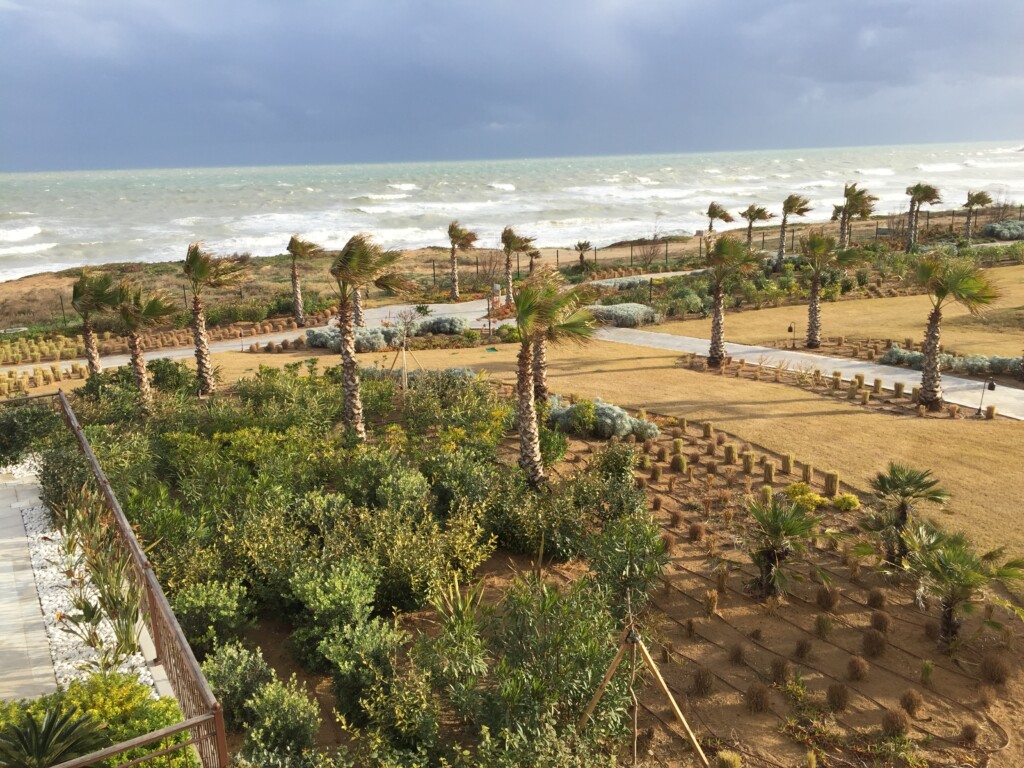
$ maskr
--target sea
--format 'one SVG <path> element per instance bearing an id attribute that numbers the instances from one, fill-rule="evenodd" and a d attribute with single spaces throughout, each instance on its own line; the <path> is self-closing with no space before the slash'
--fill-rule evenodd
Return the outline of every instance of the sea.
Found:
<path id="1" fill-rule="evenodd" d="M 341 246 L 353 233 L 370 232 L 384 247 L 405 249 L 447 245 L 447 225 L 453 218 L 479 233 L 481 247 L 496 247 L 506 224 L 535 239 L 538 247 L 569 248 L 580 239 L 598 246 L 633 238 L 689 234 L 707 225 L 702 213 L 715 200 L 735 213 L 754 202 L 778 213 L 783 199 L 792 192 L 806 196 L 814 207 L 806 221 L 827 221 L 847 182 L 857 182 L 879 197 L 878 213 L 896 213 L 907 209 L 906 186 L 922 181 L 938 186 L 947 207 L 961 206 L 968 190 L 987 190 L 996 201 L 1024 202 L 1024 141 L 622 156 L 386 164 L 91 171 L 0 174 L 0 281 L 85 265 L 127 261 L 158 262 L 183 260 L 188 243 L 199 240 L 216 253 L 282 254 L 292 233 L 332 249 Z"/>

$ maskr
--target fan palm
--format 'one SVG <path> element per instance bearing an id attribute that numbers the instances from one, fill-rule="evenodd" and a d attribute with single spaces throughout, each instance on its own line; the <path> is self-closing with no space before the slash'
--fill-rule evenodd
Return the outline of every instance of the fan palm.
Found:
<path id="1" fill-rule="evenodd" d="M 758 570 L 756 585 L 761 595 L 767 597 L 786 594 L 788 579 L 784 566 L 788 562 L 799 557 L 807 550 L 808 542 L 816 534 L 819 524 L 819 518 L 803 506 L 795 504 L 782 494 L 775 494 L 767 504 L 754 502 L 748 509 L 754 524 L 751 546 L 749 553 L 752 561 Z"/>
<path id="2" fill-rule="evenodd" d="M 851 239 L 852 224 L 854 217 L 869 219 L 874 210 L 874 205 L 878 200 L 877 196 L 871 195 L 867 190 L 859 188 L 855 182 L 844 186 L 844 203 L 833 207 L 832 221 L 839 221 L 839 248 L 845 250 Z"/>
<path id="3" fill-rule="evenodd" d="M 349 239 L 345 246 L 333 258 L 330 273 L 336 284 L 344 398 L 343 421 L 346 428 L 359 440 L 365 440 L 366 432 L 360 393 L 359 367 L 355 354 L 354 311 L 355 297 L 363 287 L 372 284 L 383 290 L 405 291 L 409 283 L 393 270 L 402 255 L 397 251 L 385 251 L 366 234 L 358 234 Z"/>
<path id="4" fill-rule="evenodd" d="M 541 456 L 534 385 L 534 344 L 541 339 L 553 343 L 584 343 L 593 336 L 595 326 L 592 314 L 582 306 L 576 288 L 565 289 L 551 274 L 545 273 L 520 284 L 515 296 L 515 318 L 520 337 L 520 350 L 517 357 L 517 411 L 520 440 L 520 465 L 525 471 L 532 486 L 539 487 L 545 480 Z"/>
<path id="5" fill-rule="evenodd" d="M 791 194 L 784 200 L 783 205 L 779 236 L 779 243 L 775 266 L 775 271 L 781 271 L 785 253 L 785 242 L 789 215 L 805 216 L 812 210 L 809 199 L 796 194 Z"/>
<path id="6" fill-rule="evenodd" d="M 713 298 L 711 340 L 708 361 L 709 367 L 719 367 L 725 358 L 724 337 L 724 297 L 727 284 L 740 275 L 749 273 L 758 265 L 758 259 L 753 255 L 737 240 L 731 237 L 724 237 L 715 241 L 706 254 L 704 276 L 709 279 Z"/>
<path id="7" fill-rule="evenodd" d="M 323 251 L 322 247 L 309 241 L 305 240 L 294 234 L 290 239 L 286 250 L 291 256 L 291 276 L 293 300 L 293 315 L 297 326 L 304 327 L 306 323 L 303 301 L 297 266 L 299 260 L 307 261 L 322 255 Z"/>
<path id="8" fill-rule="evenodd" d="M 910 252 L 917 243 L 918 236 L 920 207 L 924 204 L 932 205 L 942 201 L 938 190 L 935 186 L 918 182 L 920 183 L 906 187 L 906 193 L 910 198 L 910 205 L 908 216 L 906 251 Z"/>
<path id="9" fill-rule="evenodd" d="M 478 239 L 477 233 L 462 227 L 456 219 L 449 224 L 448 231 L 448 236 L 450 243 L 450 277 L 451 283 L 450 298 L 454 301 L 459 299 L 460 295 L 459 277 L 457 259 L 457 252 L 468 250 L 473 247 Z"/>
<path id="10" fill-rule="evenodd" d="M 210 357 L 203 292 L 207 289 L 223 288 L 238 283 L 244 265 L 238 259 L 230 258 L 219 258 L 201 248 L 201 243 L 193 242 L 188 247 L 183 269 L 192 295 L 192 328 L 196 351 L 197 373 L 202 394 L 210 394 L 215 390 L 216 384 Z"/>
<path id="11" fill-rule="evenodd" d="M 83 329 L 83 338 L 89 375 L 99 374 L 102 369 L 93 320 L 96 314 L 112 310 L 116 304 L 116 287 L 110 274 L 92 275 L 83 269 L 72 287 L 72 306 L 82 319 Z"/>
<path id="12" fill-rule="evenodd" d="M 506 296 L 505 302 L 506 306 L 512 306 L 514 299 L 513 293 L 512 260 L 513 255 L 531 250 L 534 238 L 519 236 L 511 227 L 507 226 L 502 232 L 501 241 L 505 258 L 505 271 L 504 275 Z"/>
<path id="13" fill-rule="evenodd" d="M 592 247 L 590 241 L 578 241 L 573 248 L 579 253 L 579 260 L 581 268 L 585 266 L 585 255 Z"/>
<path id="14" fill-rule="evenodd" d="M 965 226 L 965 238 L 969 243 L 972 238 L 975 213 L 974 209 L 977 207 L 983 208 L 992 205 L 993 201 L 989 193 L 983 191 L 973 192 L 969 191 L 967 197 L 967 201 L 963 206 L 967 212 Z"/>
<path id="15" fill-rule="evenodd" d="M 870 482 L 881 508 L 881 514 L 869 521 L 868 528 L 880 534 L 885 548 L 885 562 L 893 568 L 904 568 L 909 551 L 905 533 L 912 524 L 917 505 L 921 503 L 934 504 L 941 507 L 950 499 L 949 493 L 941 488 L 929 470 L 919 470 L 891 461 L 886 471 L 878 473 Z"/>
<path id="16" fill-rule="evenodd" d="M 730 213 L 722 206 L 716 202 L 711 202 L 708 207 L 706 214 L 708 218 L 708 224 L 707 235 L 710 236 L 714 230 L 714 222 L 719 221 L 726 223 L 730 223 L 735 220 Z"/>
<path id="17" fill-rule="evenodd" d="M 77 708 L 71 707 L 67 711 L 47 710 L 40 724 L 31 712 L 21 724 L 7 726 L 0 734 L 0 766 L 7 768 L 47 768 L 93 752 L 105 746 L 108 741 L 103 732 L 103 728 L 89 715 L 77 716 Z"/>
<path id="18" fill-rule="evenodd" d="M 956 648 L 963 616 L 972 611 L 976 600 L 993 581 L 1019 581 L 1024 579 L 1024 559 L 1014 559 L 999 563 L 1003 556 L 1003 550 L 999 548 L 979 555 L 964 534 L 943 532 L 935 524 L 926 522 L 914 528 L 911 538 L 910 566 L 920 579 L 920 591 L 938 600 L 941 611 L 939 646 L 950 653 Z"/>
<path id="19" fill-rule="evenodd" d="M 801 238 L 800 245 L 802 259 L 810 279 L 810 291 L 808 309 L 808 321 L 806 347 L 817 348 L 821 346 L 821 300 L 820 296 L 821 278 L 826 269 L 836 266 L 846 266 L 856 263 L 861 256 L 854 250 L 837 251 L 835 239 L 821 233 L 811 232 L 807 237 Z"/>
<path id="20" fill-rule="evenodd" d="M 116 290 L 116 311 L 123 333 L 127 336 L 132 366 L 142 411 L 147 414 L 151 409 L 153 399 L 144 356 L 142 333 L 145 329 L 158 325 L 176 312 L 176 308 L 166 296 L 159 292 L 147 293 L 139 286 L 123 281 Z"/>
<path id="21" fill-rule="evenodd" d="M 986 272 L 969 260 L 930 257 L 919 260 L 916 271 L 917 282 L 924 287 L 932 303 L 923 348 L 922 383 L 918 402 L 933 410 L 940 410 L 943 405 L 943 397 L 939 364 L 941 321 L 944 307 L 951 302 L 958 303 L 973 315 L 978 315 L 1000 298 L 1000 292 L 988 277 Z"/>
<path id="22" fill-rule="evenodd" d="M 746 246 L 750 250 L 752 247 L 753 229 L 755 222 L 766 221 L 774 218 L 774 214 L 769 213 L 766 208 L 751 204 L 747 208 L 740 212 L 740 216 L 747 221 Z"/>

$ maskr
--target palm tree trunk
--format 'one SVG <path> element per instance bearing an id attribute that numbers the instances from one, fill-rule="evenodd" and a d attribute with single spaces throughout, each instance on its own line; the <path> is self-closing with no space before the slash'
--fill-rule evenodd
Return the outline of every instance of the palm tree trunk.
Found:
<path id="1" fill-rule="evenodd" d="M 820 287 L 820 276 L 816 275 L 812 275 L 808 308 L 808 322 L 806 346 L 811 349 L 819 348 L 821 345 L 821 310 Z"/>
<path id="2" fill-rule="evenodd" d="M 753 219 L 748 224 L 747 230 L 746 241 L 746 245 L 748 250 L 750 250 L 752 246 L 753 228 Z"/>
<path id="3" fill-rule="evenodd" d="M 585 251 L 581 250 L 579 254 L 580 267 L 583 268 L 585 267 Z"/>
<path id="4" fill-rule="evenodd" d="M 917 212 L 918 208 L 915 202 L 911 200 L 908 216 L 907 227 L 907 234 L 905 251 L 910 252 L 913 248 L 916 242 Z"/>
<path id="5" fill-rule="evenodd" d="M 966 208 L 965 235 L 965 239 L 969 244 L 972 238 L 973 220 L 973 208 Z"/>
<path id="6" fill-rule="evenodd" d="M 342 361 L 344 404 L 342 416 L 345 427 L 361 441 L 365 441 L 366 433 L 360 394 L 359 366 L 356 357 L 354 326 L 354 303 L 343 299 L 339 305 L 339 314 L 340 350 Z"/>
<path id="7" fill-rule="evenodd" d="M 542 337 L 535 340 L 533 344 L 533 368 L 534 394 L 536 402 L 546 402 L 549 394 L 547 382 L 547 366 L 546 347 L 547 341 Z"/>
<path id="8" fill-rule="evenodd" d="M 365 327 L 365 322 L 363 314 L 361 288 L 357 288 L 353 291 L 352 298 L 351 308 L 353 323 L 355 327 Z"/>
<path id="9" fill-rule="evenodd" d="M 909 553 L 909 547 L 906 537 L 906 532 L 909 522 L 910 511 L 907 503 L 901 503 L 897 510 L 897 516 L 895 522 L 895 532 L 896 536 L 895 549 L 895 557 L 891 564 L 899 568 L 905 563 Z"/>
<path id="10" fill-rule="evenodd" d="M 849 216 L 848 212 L 844 209 L 841 214 L 839 220 L 839 242 L 838 247 L 844 250 L 847 246 L 849 238 L 849 232 L 848 228 Z"/>
<path id="11" fill-rule="evenodd" d="M 960 622 L 955 615 L 955 605 L 946 599 L 940 601 L 941 608 L 940 635 L 939 644 L 945 650 L 950 650 L 954 645 L 958 637 Z"/>
<path id="12" fill-rule="evenodd" d="M 505 300 L 505 305 L 511 307 L 513 303 L 513 289 L 512 266 L 511 254 L 507 253 L 505 259 L 505 266 L 504 279 L 506 295 Z"/>
<path id="13" fill-rule="evenodd" d="M 193 295 L 193 332 L 195 347 L 195 354 L 197 362 L 197 375 L 200 381 L 201 393 L 205 395 L 213 393 L 216 387 L 210 355 L 205 316 L 205 308 L 201 297 L 198 293 Z"/>
<path id="14" fill-rule="evenodd" d="M 451 283 L 450 296 L 451 301 L 458 300 L 460 296 L 460 291 L 458 267 L 457 262 L 456 248 L 453 244 L 451 248 L 450 261 L 450 279 Z"/>
<path id="15" fill-rule="evenodd" d="M 940 306 L 936 306 L 930 314 L 923 347 L 923 354 L 922 383 L 918 403 L 926 406 L 930 411 L 939 411 L 943 405 L 943 398 L 939 365 L 940 328 L 942 315 Z"/>
<path id="16" fill-rule="evenodd" d="M 518 356 L 517 381 L 517 405 L 518 427 L 520 438 L 520 456 L 519 463 L 526 473 L 529 483 L 535 488 L 541 486 L 545 480 L 541 454 L 534 393 L 533 364 L 533 350 L 529 341 L 522 341 Z"/>
<path id="17" fill-rule="evenodd" d="M 153 397 L 147 372 L 142 340 L 140 334 L 136 331 L 129 331 L 128 336 L 128 343 L 134 376 L 139 395 L 140 408 L 145 413 L 149 413 L 152 408 Z"/>
<path id="18" fill-rule="evenodd" d="M 713 298 L 711 340 L 708 361 L 708 366 L 716 368 L 721 366 L 725 358 L 724 339 L 724 288 L 719 284 L 714 289 Z"/>
<path id="19" fill-rule="evenodd" d="M 784 212 L 780 226 L 780 230 L 779 237 L 780 237 L 775 266 L 775 271 L 779 273 L 782 269 L 784 261 L 785 249 L 785 240 L 788 221 L 788 214 Z"/>
<path id="20" fill-rule="evenodd" d="M 301 289 L 297 267 L 297 261 L 294 257 L 292 261 L 291 273 L 293 302 L 293 314 L 297 327 L 304 327 L 306 323 Z"/>
<path id="21" fill-rule="evenodd" d="M 83 326 L 83 338 L 87 363 L 88 372 L 90 376 L 98 374 L 102 372 L 102 368 L 97 339 L 90 319 L 87 314 L 82 316 Z"/>

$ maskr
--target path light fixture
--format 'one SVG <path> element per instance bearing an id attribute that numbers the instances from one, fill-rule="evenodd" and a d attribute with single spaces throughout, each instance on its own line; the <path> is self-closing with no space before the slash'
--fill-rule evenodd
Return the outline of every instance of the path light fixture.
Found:
<path id="1" fill-rule="evenodd" d="M 795 337 L 796 331 L 796 326 L 795 322 L 791 322 L 788 328 L 788 332 L 792 335 L 792 348 L 796 350 L 796 341 Z"/>
<path id="2" fill-rule="evenodd" d="M 986 390 L 993 391 L 997 388 L 994 379 L 990 377 L 983 385 L 981 396 L 976 414 L 979 418 L 983 412 L 983 403 Z"/>

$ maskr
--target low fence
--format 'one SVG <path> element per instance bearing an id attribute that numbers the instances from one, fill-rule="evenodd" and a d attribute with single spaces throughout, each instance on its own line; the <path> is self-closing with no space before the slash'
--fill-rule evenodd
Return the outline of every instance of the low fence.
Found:
<path id="1" fill-rule="evenodd" d="M 90 754 L 60 763 L 54 768 L 85 768 L 140 748 L 157 747 L 146 755 L 118 764 L 118 768 L 150 763 L 178 766 L 194 766 L 196 755 L 203 768 L 227 768 L 229 762 L 222 709 L 211 690 L 143 550 L 132 529 L 64 393 L 59 391 L 54 395 L 42 395 L 27 399 L 19 398 L 10 403 L 49 401 L 55 403 L 84 455 L 106 506 L 115 521 L 119 541 L 131 558 L 132 566 L 131 574 L 141 595 L 140 612 L 156 649 L 156 662 L 162 665 L 183 716 L 181 723 L 131 739 Z"/>

